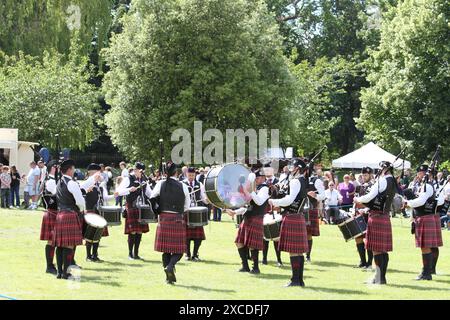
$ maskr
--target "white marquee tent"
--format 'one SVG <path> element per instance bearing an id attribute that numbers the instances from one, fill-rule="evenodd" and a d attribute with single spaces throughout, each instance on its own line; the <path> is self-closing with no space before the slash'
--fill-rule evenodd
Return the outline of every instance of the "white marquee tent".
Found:
<path id="1" fill-rule="evenodd" d="M 386 151 L 375 144 L 375 143 L 371 142 L 362 147 L 344 156 L 332 161 L 332 167 L 337 168 L 342 168 L 359 169 L 365 167 L 370 167 L 374 169 L 378 168 L 381 161 L 387 161 L 394 162 L 396 156 Z M 399 158 L 394 164 L 394 168 L 400 169 L 403 168 L 403 159 Z M 404 168 L 407 169 L 411 168 L 411 163 L 405 160 L 404 164 Z"/>

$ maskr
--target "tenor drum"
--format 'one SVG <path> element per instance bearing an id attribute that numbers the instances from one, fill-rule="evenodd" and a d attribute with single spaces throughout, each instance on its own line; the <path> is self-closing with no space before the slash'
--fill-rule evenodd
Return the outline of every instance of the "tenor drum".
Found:
<path id="1" fill-rule="evenodd" d="M 85 239 L 91 242 L 96 242 L 100 241 L 101 238 L 103 233 L 104 228 L 107 226 L 107 221 L 101 216 L 97 214 L 92 213 L 88 213 L 84 215 L 85 224 L 85 228 L 83 236 L 84 238 Z"/>
<path id="2" fill-rule="evenodd" d="M 193 207 L 189 208 L 187 215 L 187 225 L 190 227 L 198 227 L 208 225 L 208 209 L 207 207 L 197 206 L 198 207 Z"/>
<path id="3" fill-rule="evenodd" d="M 138 222 L 142 224 L 153 223 L 157 223 L 157 219 L 151 205 L 143 204 L 137 204 L 137 207 L 139 211 L 139 217 Z"/>
<path id="4" fill-rule="evenodd" d="M 251 200 L 246 198 L 243 191 L 249 185 L 248 176 L 251 170 L 240 164 L 228 164 L 226 165 L 212 168 L 208 173 L 205 179 L 205 190 L 209 201 L 216 207 L 226 209 L 235 209 L 243 206 Z"/>
<path id="5" fill-rule="evenodd" d="M 367 225 L 365 221 L 363 216 L 357 216 L 349 219 L 338 225 L 338 226 L 344 237 L 345 241 L 348 241 L 355 238 L 365 234 L 366 233 Z"/>
<path id="6" fill-rule="evenodd" d="M 280 236 L 280 231 L 282 219 L 282 216 L 278 214 L 266 214 L 264 217 L 263 223 L 264 227 L 264 239 L 268 241 L 272 240 L 273 241 L 278 241 Z"/>
<path id="7" fill-rule="evenodd" d="M 98 210 L 100 214 L 107 222 L 108 226 L 116 226 L 121 225 L 121 216 L 122 208 L 119 206 L 100 206 Z"/>

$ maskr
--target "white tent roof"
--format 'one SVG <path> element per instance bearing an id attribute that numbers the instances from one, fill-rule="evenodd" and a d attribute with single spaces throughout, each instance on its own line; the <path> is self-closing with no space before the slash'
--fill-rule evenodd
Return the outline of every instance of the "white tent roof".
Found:
<path id="1" fill-rule="evenodd" d="M 386 151 L 378 146 L 372 142 L 370 142 L 362 147 L 342 157 L 332 161 L 332 167 L 339 168 L 349 168 L 356 169 L 366 167 L 370 167 L 374 169 L 378 168 L 381 161 L 387 161 L 394 162 L 396 156 Z M 399 158 L 394 164 L 394 168 L 401 169 L 403 166 L 403 159 Z M 405 160 L 404 164 L 404 168 L 408 170 L 411 166 L 411 162 Z"/>

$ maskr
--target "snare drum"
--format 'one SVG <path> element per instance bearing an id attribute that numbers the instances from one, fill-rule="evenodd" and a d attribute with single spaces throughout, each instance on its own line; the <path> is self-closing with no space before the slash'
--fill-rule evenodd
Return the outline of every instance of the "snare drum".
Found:
<path id="1" fill-rule="evenodd" d="M 242 214 L 236 214 L 235 217 L 236 228 L 239 228 L 239 226 L 242 222 L 244 219 L 244 215 Z"/>
<path id="2" fill-rule="evenodd" d="M 121 225 L 121 216 L 122 208 L 119 206 L 99 206 L 98 210 L 100 214 L 107 222 L 108 226 L 116 226 Z"/>
<path id="3" fill-rule="evenodd" d="M 365 221 L 363 216 L 357 216 L 349 219 L 338 225 L 339 228 L 343 235 L 345 240 L 348 241 L 355 238 L 365 234 L 366 233 L 367 225 Z"/>
<path id="4" fill-rule="evenodd" d="M 103 233 L 104 228 L 107 226 L 107 221 L 101 216 L 97 214 L 92 213 L 88 213 L 84 215 L 85 224 L 85 228 L 83 236 L 85 240 L 92 242 L 96 242 L 100 241 L 101 238 Z"/>
<path id="5" fill-rule="evenodd" d="M 267 241 L 278 241 L 280 236 L 280 231 L 282 219 L 282 216 L 278 214 L 266 214 L 264 217 L 263 223 L 264 227 L 264 239 Z"/>
<path id="6" fill-rule="evenodd" d="M 196 207 L 192 207 L 188 209 L 187 218 L 187 225 L 190 227 L 199 227 L 203 226 L 208 225 L 208 207 L 198 206 Z"/>
<path id="7" fill-rule="evenodd" d="M 157 219 L 151 205 L 143 204 L 137 204 L 136 206 L 139 212 L 139 217 L 138 222 L 142 224 L 153 223 L 157 223 Z"/>

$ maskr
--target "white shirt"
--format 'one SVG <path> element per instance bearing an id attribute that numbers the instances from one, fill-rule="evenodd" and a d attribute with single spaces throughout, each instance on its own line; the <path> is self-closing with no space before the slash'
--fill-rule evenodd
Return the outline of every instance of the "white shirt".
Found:
<path id="1" fill-rule="evenodd" d="M 49 177 L 51 177 L 54 179 L 49 179 L 46 181 L 45 186 L 48 192 L 49 192 L 53 195 L 57 194 L 56 193 L 56 182 L 53 175 L 52 177 L 51 174 Z"/>
<path id="2" fill-rule="evenodd" d="M 414 208 L 420 207 L 424 205 L 429 198 L 433 196 L 434 189 L 433 188 L 431 184 L 426 184 L 426 192 L 423 185 L 420 189 L 419 196 L 415 199 L 409 200 L 406 202 L 407 206 Z"/>
<path id="3" fill-rule="evenodd" d="M 207 203 L 209 202 L 208 199 L 206 195 L 205 187 L 204 187 L 203 183 L 197 181 L 200 185 L 200 197 L 202 198 L 199 200 L 205 203 Z M 192 189 L 191 183 L 187 179 L 182 182 L 189 184 L 188 185 L 188 191 L 190 186 Z M 192 195 L 194 194 L 190 194 L 190 197 L 194 196 Z M 195 187 L 195 182 L 193 182 L 194 184 Z M 191 202 L 192 204 L 192 201 Z"/>
<path id="4" fill-rule="evenodd" d="M 119 196 L 125 196 L 129 194 L 132 187 L 127 187 L 130 185 L 130 181 L 129 177 L 124 177 L 121 182 L 116 191 L 119 193 Z M 148 180 L 147 183 L 147 187 L 145 191 L 145 195 L 150 198 L 152 194 L 151 186 L 150 185 Z M 104 181 L 105 183 L 107 182 L 105 181 Z"/>
<path id="5" fill-rule="evenodd" d="M 130 176 L 129 172 L 127 168 L 124 168 L 121 172 L 121 176 L 124 177 L 128 177 Z"/>
<path id="6" fill-rule="evenodd" d="M 67 188 L 70 193 L 72 193 L 73 196 L 75 200 L 76 204 L 80 210 L 80 211 L 84 211 L 86 206 L 85 204 L 85 200 L 82 194 L 80 187 L 80 185 L 76 182 L 69 176 L 65 175 L 62 176 L 70 179 L 70 180 L 67 184 Z"/>
<path id="7" fill-rule="evenodd" d="M 30 185 L 34 185 L 36 182 L 35 178 L 36 176 L 38 177 L 37 181 L 39 181 L 39 178 L 41 173 L 40 169 L 36 166 L 34 169 L 32 168 L 31 167 L 27 177 L 27 184 Z"/>
<path id="8" fill-rule="evenodd" d="M 337 189 L 330 190 L 332 189 L 327 189 L 325 192 L 325 204 L 328 206 L 337 206 L 340 200 L 341 202 L 343 198 L 339 191 L 335 190 Z"/>
<path id="9" fill-rule="evenodd" d="M 288 194 L 284 197 L 280 199 L 272 199 L 271 201 L 273 206 L 278 207 L 286 207 L 292 204 L 296 198 L 301 189 L 301 185 L 299 180 L 297 178 L 293 179 L 289 182 L 289 194 Z"/>
<path id="10" fill-rule="evenodd" d="M 181 182 L 175 177 L 171 177 L 168 179 L 172 179 L 182 184 L 183 190 L 185 196 L 184 211 L 187 211 L 190 207 L 191 202 L 189 192 L 188 186 L 185 184 Z M 151 193 L 151 194 L 150 198 L 154 198 L 160 195 L 161 186 L 164 181 L 165 183 L 165 180 L 162 180 L 158 181 L 153 190 Z"/>
<path id="11" fill-rule="evenodd" d="M 371 188 L 368 194 L 358 197 L 355 198 L 357 202 L 363 203 L 367 203 L 374 199 L 378 194 L 383 192 L 386 190 L 387 186 L 387 182 L 386 178 L 392 176 L 390 175 L 386 175 L 384 176 L 378 178 L 378 179 Z"/>
<path id="12" fill-rule="evenodd" d="M 269 189 L 266 185 L 256 192 L 254 191 L 250 193 L 251 196 L 256 205 L 260 206 L 264 204 L 270 197 L 269 193 Z M 236 214 L 240 215 L 245 213 L 248 209 L 244 207 L 235 210 Z"/>
<path id="13" fill-rule="evenodd" d="M 325 190 L 323 181 L 319 178 L 318 177 L 315 181 L 314 185 L 317 191 L 316 192 L 316 199 L 317 201 L 321 201 L 325 200 Z"/>
<path id="14" fill-rule="evenodd" d="M 41 183 L 44 182 L 45 178 L 46 180 L 47 173 L 47 169 L 45 166 L 39 169 L 40 171 L 40 181 Z"/>

